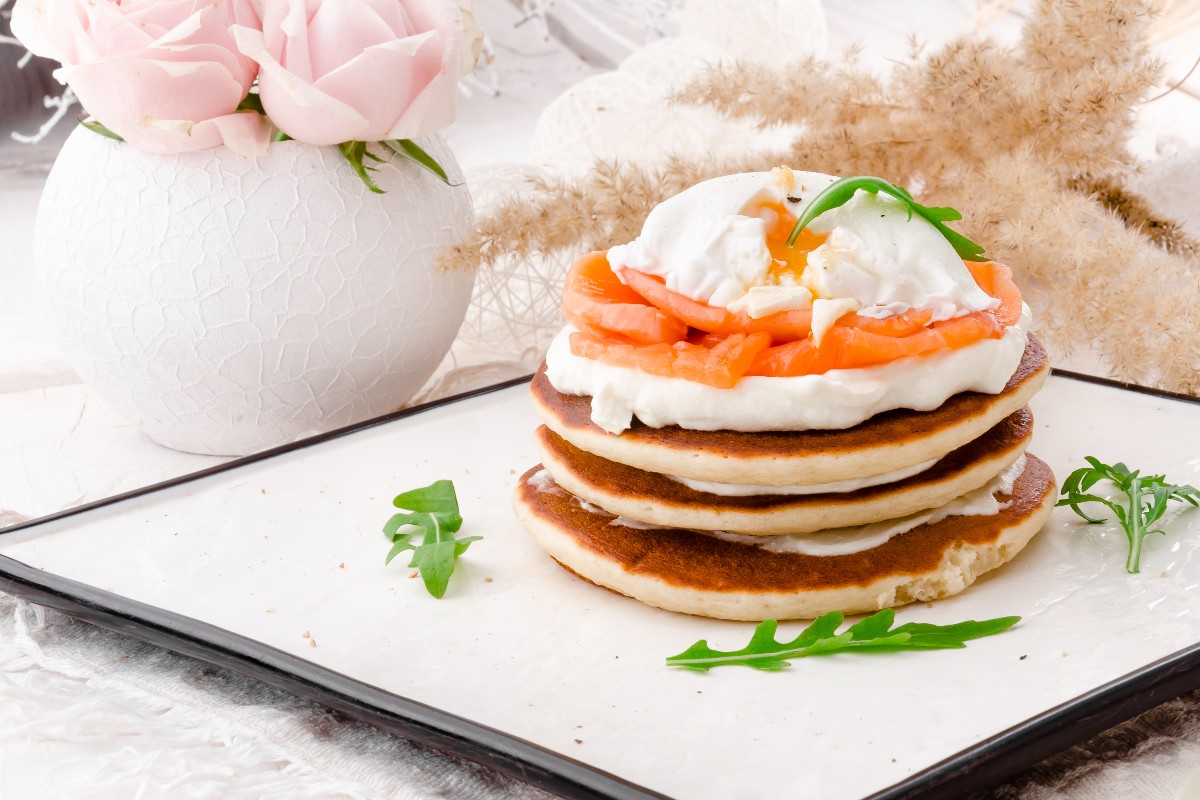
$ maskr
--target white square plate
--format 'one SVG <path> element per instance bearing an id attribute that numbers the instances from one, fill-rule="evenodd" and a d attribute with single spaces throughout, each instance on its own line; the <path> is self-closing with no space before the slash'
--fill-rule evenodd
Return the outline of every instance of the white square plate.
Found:
<path id="1" fill-rule="evenodd" d="M 283 686 L 392 731 L 487 763 L 567 796 L 725 798 L 805 795 L 824 799 L 960 796 L 1200 683 L 1200 614 L 1192 613 L 1200 582 L 1200 512 L 1184 511 L 1145 546 L 1142 574 L 1124 573 L 1125 538 L 1116 525 L 1086 526 L 1063 508 L 1019 558 L 954 599 L 898 610 L 898 621 L 945 622 L 1022 615 L 1018 627 L 960 650 L 810 658 L 776 674 L 731 667 L 700 674 L 665 667 L 664 658 L 703 638 L 722 650 L 744 646 L 753 625 L 700 619 L 657 610 L 580 581 L 545 557 L 513 519 L 508 498 L 519 475 L 538 460 L 530 437 L 537 424 L 523 383 L 437 404 L 5 531 L 0 538 L 0 588 Z M 1091 455 L 1200 484 L 1200 403 L 1055 375 L 1033 403 L 1037 429 L 1030 450 L 1050 464 L 1060 479 Z M 455 481 L 465 521 L 462 534 L 484 536 L 463 556 L 444 599 L 432 599 L 400 559 L 384 567 L 388 543 L 381 533 L 395 494 L 443 478 Z M 780 636 L 793 636 L 801 624 L 784 624 Z"/>

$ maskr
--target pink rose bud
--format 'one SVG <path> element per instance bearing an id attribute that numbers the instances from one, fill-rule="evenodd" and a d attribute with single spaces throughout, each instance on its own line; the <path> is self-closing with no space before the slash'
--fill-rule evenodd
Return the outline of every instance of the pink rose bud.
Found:
<path id="1" fill-rule="evenodd" d="M 259 113 L 236 111 L 256 77 L 257 65 L 237 51 L 229 28 L 235 24 L 258 26 L 259 19 L 250 0 L 17 0 L 12 13 L 12 33 L 34 53 L 63 63 L 54 75 L 72 88 L 89 115 L 139 149 L 157 153 L 176 153 L 225 145 L 248 155 L 264 151 L 270 141 L 271 127 Z"/>
<path id="2" fill-rule="evenodd" d="M 465 54 L 476 48 L 474 23 L 469 13 L 451 0 L 262 0 L 262 28 L 236 27 L 234 33 L 240 51 L 260 64 L 259 89 L 264 108 L 274 124 L 295 140 L 320 145 L 416 138 L 448 126 L 455 117 L 458 76 L 471 57 Z"/>

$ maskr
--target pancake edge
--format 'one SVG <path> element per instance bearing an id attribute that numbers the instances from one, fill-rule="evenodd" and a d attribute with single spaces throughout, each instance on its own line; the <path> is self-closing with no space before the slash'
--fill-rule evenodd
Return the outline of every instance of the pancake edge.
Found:
<path id="1" fill-rule="evenodd" d="M 534 409 L 541 422 L 572 445 L 606 459 L 648 471 L 707 481 L 775 486 L 820 484 L 884 474 L 942 457 L 973 440 L 1022 407 L 1042 388 L 1050 373 L 1049 362 L 1039 342 L 1030 335 L 1025 357 L 1037 363 L 1019 383 L 996 395 L 978 395 L 991 400 L 982 411 L 941 427 L 928 435 L 900 443 L 838 451 L 836 443 L 816 451 L 793 456 L 770 453 L 761 456 L 741 455 L 670 446 L 641 440 L 627 431 L 613 436 L 590 422 L 584 426 L 569 425 L 556 410 L 546 405 L 539 395 L 539 378 L 544 380 L 544 367 L 535 377 L 530 391 Z M 702 441 L 705 432 L 689 432 L 692 438 Z M 854 428 L 871 425 L 869 419 Z M 1023 361 L 1017 372 L 1027 367 Z"/>
<path id="2" fill-rule="evenodd" d="M 523 475 L 513 496 L 513 508 L 521 524 L 556 562 L 585 580 L 663 610 L 718 619 L 745 621 L 812 619 L 830 611 L 857 614 L 952 596 L 968 588 L 978 577 L 1011 561 L 1044 526 L 1056 503 L 1056 485 L 1050 468 L 1034 456 L 1028 456 L 1027 473 L 1032 467 L 1047 476 L 1040 488 L 1041 496 L 1030 511 L 1015 522 L 1002 528 L 991 542 L 972 544 L 958 539 L 943 550 L 936 569 L 917 574 L 887 574 L 867 584 L 790 592 L 770 591 L 721 591 L 682 586 L 632 571 L 580 544 L 575 537 L 542 517 L 523 500 L 521 490 L 538 466 Z"/>
<path id="3" fill-rule="evenodd" d="M 1032 421 L 1024 436 L 1008 448 L 972 462 L 963 469 L 934 481 L 921 481 L 922 472 L 905 480 L 848 493 L 799 496 L 761 496 L 770 500 L 757 507 L 729 502 L 721 496 L 696 492 L 705 499 L 705 505 L 664 495 L 617 495 L 598 485 L 547 445 L 539 431 L 535 433 L 535 440 L 543 465 L 560 486 L 580 498 L 618 516 L 653 525 L 678 528 L 725 531 L 762 536 L 813 532 L 835 528 L 862 525 L 901 517 L 942 506 L 960 496 L 981 487 L 1012 465 L 1025 451 L 1032 437 Z M 629 465 L 617 465 L 622 470 L 645 471 Z"/>

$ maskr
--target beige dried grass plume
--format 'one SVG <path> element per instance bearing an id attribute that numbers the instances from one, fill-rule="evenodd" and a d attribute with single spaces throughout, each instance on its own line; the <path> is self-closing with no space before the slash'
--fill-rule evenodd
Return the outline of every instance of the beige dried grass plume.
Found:
<path id="1" fill-rule="evenodd" d="M 1162 69 L 1147 47 L 1154 6 L 1149 0 L 1045 0 L 1037 4 L 1018 44 L 1007 48 L 987 39 L 957 38 L 929 56 L 917 51 L 883 80 L 862 69 L 851 54 L 838 64 L 811 59 L 773 69 L 747 63 L 715 68 L 675 97 L 677 103 L 706 104 L 727 115 L 765 125 L 790 124 L 803 131 L 789 150 L 732 160 L 670 161 L 655 169 L 601 162 L 589 176 L 541 181 L 534 194 L 508 200 L 481 221 L 476 238 L 457 251 L 455 258 L 481 257 L 485 267 L 506 253 L 525 258 L 568 250 L 582 252 L 631 240 L 653 205 L 706 177 L 784 164 L 829 174 L 875 174 L 910 188 L 919 196 L 963 210 L 961 230 L 1014 270 L 1038 316 L 1038 331 L 1058 356 L 1091 346 L 1118 379 L 1200 394 L 1200 280 L 1195 243 L 1120 187 L 1136 167 L 1127 147 L 1136 106 L 1147 99 Z"/>

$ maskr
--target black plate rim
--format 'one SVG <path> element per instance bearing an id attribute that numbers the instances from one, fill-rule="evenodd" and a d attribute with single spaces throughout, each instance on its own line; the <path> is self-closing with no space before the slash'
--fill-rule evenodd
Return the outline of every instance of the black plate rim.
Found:
<path id="1" fill-rule="evenodd" d="M 55 609 L 97 625 L 232 670 L 330 708 L 385 731 L 483 765 L 568 799 L 601 798 L 608 800 L 660 800 L 666 796 L 514 736 L 375 687 L 222 628 L 31 567 L 11 557 L 0 555 L 0 591 Z M 863 800 L 949 800 L 997 784 L 1039 760 L 1086 739 L 1155 706 L 1200 687 L 1200 646 L 1199 642 L 1046 711 L 959 752 Z M 93 502 L 0 529 L 0 536 L 39 526 L 214 475 L 438 408 L 529 382 L 529 375 L 479 389 L 430 402 Z M 1056 368 L 1051 373 L 1067 379 L 1199 405 L 1200 398 Z"/>

